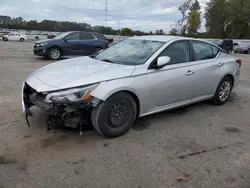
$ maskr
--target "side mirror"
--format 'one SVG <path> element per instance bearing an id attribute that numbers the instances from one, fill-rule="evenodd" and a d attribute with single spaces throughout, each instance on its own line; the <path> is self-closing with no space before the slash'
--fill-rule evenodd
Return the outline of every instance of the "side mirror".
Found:
<path id="1" fill-rule="evenodd" d="M 171 60 L 169 56 L 162 56 L 158 58 L 157 61 L 157 67 L 160 68 L 161 68 L 168 64 L 170 61 Z"/>

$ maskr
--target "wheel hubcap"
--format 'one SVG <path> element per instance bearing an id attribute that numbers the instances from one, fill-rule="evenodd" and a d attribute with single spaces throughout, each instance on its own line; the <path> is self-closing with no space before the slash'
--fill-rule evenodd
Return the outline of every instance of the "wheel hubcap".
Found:
<path id="1" fill-rule="evenodd" d="M 60 56 L 60 52 L 57 50 L 52 50 L 51 53 L 51 57 L 54 59 L 58 59 Z"/>
<path id="2" fill-rule="evenodd" d="M 225 81 L 225 83 L 224 81 L 220 88 L 219 97 L 222 102 L 226 101 L 228 98 L 230 94 L 231 90 L 231 85 L 229 81 Z"/>
<path id="3" fill-rule="evenodd" d="M 122 125 L 126 122 L 129 117 L 129 108 L 127 104 L 128 103 L 123 102 L 119 102 L 119 103 L 114 104 L 109 111 L 108 120 L 108 125 L 112 128 L 116 128 Z"/>

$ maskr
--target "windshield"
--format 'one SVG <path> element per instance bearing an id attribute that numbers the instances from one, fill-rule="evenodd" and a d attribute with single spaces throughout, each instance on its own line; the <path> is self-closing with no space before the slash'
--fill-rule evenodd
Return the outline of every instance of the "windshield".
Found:
<path id="1" fill-rule="evenodd" d="M 66 36 L 72 32 L 63 32 L 65 33 L 61 33 L 52 39 L 62 39 Z"/>
<path id="2" fill-rule="evenodd" d="M 125 40 L 117 43 L 99 54 L 95 57 L 97 60 L 101 60 L 114 63 L 126 65 L 139 65 L 143 64 L 164 44 L 164 42 L 157 41 L 143 40 L 131 39 L 127 39 Z"/>

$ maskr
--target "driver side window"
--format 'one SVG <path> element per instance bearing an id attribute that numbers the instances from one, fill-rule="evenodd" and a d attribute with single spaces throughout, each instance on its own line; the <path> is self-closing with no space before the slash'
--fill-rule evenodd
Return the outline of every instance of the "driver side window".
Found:
<path id="1" fill-rule="evenodd" d="M 189 45 L 188 41 L 179 41 L 171 44 L 165 49 L 163 51 L 160 55 L 159 57 L 164 56 L 169 56 L 171 60 L 169 64 L 176 64 L 188 62 L 190 61 L 189 50 Z"/>

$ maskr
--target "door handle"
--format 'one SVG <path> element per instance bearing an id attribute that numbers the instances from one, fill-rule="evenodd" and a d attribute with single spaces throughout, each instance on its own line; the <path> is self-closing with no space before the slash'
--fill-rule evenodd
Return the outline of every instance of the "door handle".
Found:
<path id="1" fill-rule="evenodd" d="M 218 65 L 219 66 L 223 66 L 225 64 L 223 62 L 219 62 Z"/>
<path id="2" fill-rule="evenodd" d="M 190 70 L 189 69 L 186 73 L 186 75 L 189 75 L 187 76 L 194 74 L 194 72 Z"/>

